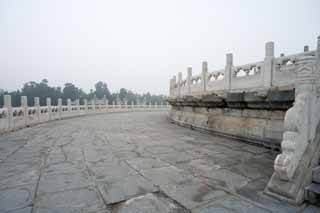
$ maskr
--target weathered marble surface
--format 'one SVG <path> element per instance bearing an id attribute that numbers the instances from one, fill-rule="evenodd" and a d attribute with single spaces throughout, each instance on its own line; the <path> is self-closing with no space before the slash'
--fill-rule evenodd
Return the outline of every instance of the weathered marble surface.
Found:
<path id="1" fill-rule="evenodd" d="M 318 211 L 306 206 L 297 208 L 275 200 L 263 194 L 263 190 L 273 171 L 273 161 L 277 153 L 266 149 L 238 142 L 230 139 L 204 134 L 171 124 L 167 120 L 165 112 L 133 112 L 127 113 L 107 114 L 77 118 L 47 123 L 0 136 L 0 212 L 108 212 L 198 212 L 296 212 L 302 208 L 306 212 Z"/>

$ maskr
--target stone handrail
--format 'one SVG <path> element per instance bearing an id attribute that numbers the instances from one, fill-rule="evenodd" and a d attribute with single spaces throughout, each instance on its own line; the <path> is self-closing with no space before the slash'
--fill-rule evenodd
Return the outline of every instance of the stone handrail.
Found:
<path id="1" fill-rule="evenodd" d="M 4 95 L 4 104 L 3 108 L 0 108 L 0 133 L 2 133 L 18 129 L 53 120 L 57 120 L 67 118 L 92 114 L 115 112 L 138 111 L 161 110 L 165 110 L 169 108 L 168 104 L 163 105 L 157 104 L 157 103 L 153 105 L 149 104 L 144 104 L 134 105 L 132 101 L 131 105 L 126 103 L 122 104 L 117 104 L 114 102 L 109 105 L 107 99 L 94 100 L 89 103 L 85 99 L 83 105 L 80 105 L 79 100 L 72 102 L 69 98 L 67 101 L 68 105 L 62 105 L 62 99 L 58 98 L 58 105 L 54 106 L 51 105 L 51 98 L 46 98 L 46 106 L 40 106 L 40 102 L 38 97 L 34 97 L 34 106 L 28 106 L 27 101 L 27 96 L 21 96 L 21 107 L 12 107 L 10 95 Z"/>
<path id="2" fill-rule="evenodd" d="M 237 66 L 233 65 L 233 54 L 226 54 L 226 68 L 211 72 L 208 72 L 208 65 L 206 61 L 202 63 L 202 73 L 197 75 L 192 75 L 192 68 L 188 66 L 187 78 L 183 79 L 181 71 L 178 74 L 178 80 L 175 75 L 170 81 L 170 98 L 181 97 L 187 95 L 199 95 L 211 93 L 241 91 L 251 91 L 259 89 L 264 89 L 272 87 L 278 87 L 289 86 L 293 87 L 296 77 L 295 71 L 297 67 L 296 63 L 301 59 L 307 56 L 315 56 L 316 50 L 310 51 L 308 46 L 304 46 L 304 52 L 297 54 L 285 56 L 282 53 L 280 57 L 274 57 L 274 42 L 267 42 L 265 46 L 265 57 L 263 61 Z"/>
<path id="3" fill-rule="evenodd" d="M 225 69 L 213 72 L 208 72 L 207 62 L 202 62 L 202 73 L 196 76 L 192 76 L 192 68 L 188 67 L 188 74 L 186 80 L 182 80 L 182 73 L 178 73 L 178 82 L 175 76 L 170 80 L 170 103 L 186 102 L 190 99 L 196 101 L 211 95 L 217 100 L 221 97 L 225 96 L 230 97 L 234 94 L 255 93 L 261 98 L 266 97 L 264 93 L 271 91 L 276 91 L 281 88 L 285 91 L 293 91 L 295 94 L 294 103 L 292 107 L 286 111 L 284 118 L 284 127 L 281 145 L 281 152 L 276 158 L 274 164 L 274 173 L 265 189 L 266 193 L 295 204 L 301 204 L 304 200 L 304 193 L 305 187 L 312 183 L 312 169 L 320 162 L 320 35 L 317 40 L 317 49 L 313 51 L 309 51 L 308 45 L 304 47 L 304 52 L 297 54 L 285 56 L 282 53 L 280 57 L 274 57 L 274 42 L 266 42 L 265 57 L 263 61 L 248 64 L 240 66 L 233 66 L 233 54 L 227 54 L 227 57 Z M 195 79 L 200 80 L 196 87 L 190 82 Z M 214 81 L 209 80 L 214 76 Z M 217 76 L 221 76 L 219 80 Z M 187 83 L 180 84 L 185 81 Z"/>

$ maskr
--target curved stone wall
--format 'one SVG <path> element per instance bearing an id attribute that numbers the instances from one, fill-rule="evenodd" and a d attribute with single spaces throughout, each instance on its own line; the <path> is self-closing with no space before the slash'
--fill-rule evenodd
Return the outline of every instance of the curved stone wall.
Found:
<path id="1" fill-rule="evenodd" d="M 2 133 L 50 121 L 55 120 L 80 116 L 103 113 L 120 112 L 147 111 L 162 110 L 166 110 L 170 107 L 167 105 L 160 105 L 156 104 L 152 105 L 148 104 L 141 105 L 127 104 L 115 104 L 109 105 L 107 100 L 103 100 L 91 101 L 89 104 L 85 99 L 84 105 L 80 105 L 78 100 L 73 103 L 68 98 L 67 105 L 62 105 L 62 99 L 58 99 L 58 106 L 51 106 L 51 99 L 47 98 L 46 102 L 46 106 L 40 106 L 39 102 L 39 98 L 36 97 L 34 102 L 35 106 L 30 107 L 27 103 L 27 96 L 21 96 L 21 107 L 11 107 L 11 95 L 4 95 L 4 107 L 0 109 L 0 133 Z"/>

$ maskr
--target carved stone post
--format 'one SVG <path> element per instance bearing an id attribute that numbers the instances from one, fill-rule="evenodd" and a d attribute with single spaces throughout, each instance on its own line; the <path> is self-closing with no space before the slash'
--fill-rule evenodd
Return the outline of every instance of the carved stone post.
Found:
<path id="1" fill-rule="evenodd" d="M 178 97 L 181 97 L 182 96 L 181 89 L 182 75 L 182 74 L 180 71 L 178 74 Z"/>
<path id="2" fill-rule="evenodd" d="M 200 92 L 205 93 L 206 93 L 207 87 L 207 78 L 208 68 L 208 64 L 205 60 L 203 63 L 202 61 L 202 73 L 201 77 L 202 91 Z"/>
<path id="3" fill-rule="evenodd" d="M 51 120 L 52 118 L 52 113 L 51 109 L 52 111 L 51 104 L 51 99 L 52 98 L 48 97 L 46 99 L 46 104 L 48 112 L 48 120 Z"/>
<path id="4" fill-rule="evenodd" d="M 4 108 L 6 108 L 7 114 L 7 129 L 9 130 L 13 128 L 13 113 L 12 108 L 11 95 L 4 95 Z"/>
<path id="5" fill-rule="evenodd" d="M 88 112 L 88 103 L 87 99 L 84 99 L 84 107 L 85 109 L 84 110 L 86 115 Z"/>
<path id="6" fill-rule="evenodd" d="M 70 116 L 72 112 L 71 99 L 67 99 L 67 104 L 68 112 L 68 116 Z"/>
<path id="7" fill-rule="evenodd" d="M 77 109 L 77 113 L 80 114 L 81 110 L 80 112 L 80 100 L 78 99 L 77 98 L 75 102 L 76 102 Z"/>
<path id="8" fill-rule="evenodd" d="M 304 52 L 308 52 L 309 50 L 309 46 L 305 45 L 307 46 L 304 46 Z"/>
<path id="9" fill-rule="evenodd" d="M 61 119 L 62 117 L 62 99 L 60 98 L 58 98 L 58 118 Z"/>
<path id="10" fill-rule="evenodd" d="M 34 105 L 36 109 L 36 116 L 38 121 L 40 121 L 41 110 L 40 107 L 40 98 L 38 97 L 34 97 Z"/>
<path id="11" fill-rule="evenodd" d="M 189 96 L 191 93 L 191 86 L 192 72 L 192 67 L 188 67 L 187 74 L 187 90 Z"/>
<path id="12" fill-rule="evenodd" d="M 178 90 L 177 92 L 178 86 L 177 88 L 175 87 L 177 82 L 175 81 L 177 81 L 176 76 L 173 76 L 172 83 L 173 81 L 173 90 L 172 88 L 173 93 L 173 97 L 176 97 L 178 94 Z"/>
<path id="13" fill-rule="evenodd" d="M 272 86 L 273 65 L 274 57 L 274 42 L 267 42 L 265 45 L 265 57 L 264 61 L 263 78 L 263 86 L 268 88 Z"/>
<path id="14" fill-rule="evenodd" d="M 233 60 L 233 55 L 232 53 L 228 53 L 227 55 L 226 53 L 226 64 L 224 76 L 224 89 L 226 90 L 230 90 L 231 88 L 232 77 L 233 75 L 232 76 Z"/>
<path id="15" fill-rule="evenodd" d="M 28 124 L 28 120 L 29 116 L 28 113 L 28 109 L 27 96 L 21 96 L 21 106 L 23 111 L 24 121 L 24 126 L 27 126 Z"/>
<path id="16" fill-rule="evenodd" d="M 169 90 L 169 96 L 172 97 L 173 97 L 173 80 L 171 77 L 170 81 L 169 85 L 170 83 L 169 87 L 170 85 Z"/>
<path id="17" fill-rule="evenodd" d="M 274 163 L 274 173 L 267 186 L 265 191 L 270 194 L 288 201 L 295 204 L 299 204 L 303 202 L 304 198 L 304 193 L 305 187 L 311 183 L 312 179 L 312 168 L 317 165 L 320 155 L 320 104 L 320 37 L 318 37 L 318 43 L 317 56 L 303 56 L 296 59 L 297 71 L 297 75 L 295 85 L 295 101 L 294 106 L 287 111 L 284 120 L 284 127 L 283 140 L 281 144 L 282 153 L 277 156 Z"/>

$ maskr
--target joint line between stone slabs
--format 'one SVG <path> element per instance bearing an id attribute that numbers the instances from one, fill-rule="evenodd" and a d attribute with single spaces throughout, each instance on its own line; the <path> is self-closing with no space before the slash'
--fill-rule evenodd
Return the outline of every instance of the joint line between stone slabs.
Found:
<path id="1" fill-rule="evenodd" d="M 39 177 L 36 184 L 34 198 L 33 197 L 32 208 L 31 213 L 34 213 L 35 210 L 34 209 L 35 203 L 37 198 L 38 190 L 39 185 L 41 177 L 43 173 L 43 171 L 46 167 L 46 165 L 47 159 L 49 155 L 52 150 L 53 149 L 49 149 L 49 151 L 46 151 L 46 153 L 44 157 L 44 159 L 40 167 Z M 56 142 L 56 140 L 54 140 L 53 145 L 50 147 L 55 146 Z"/>

